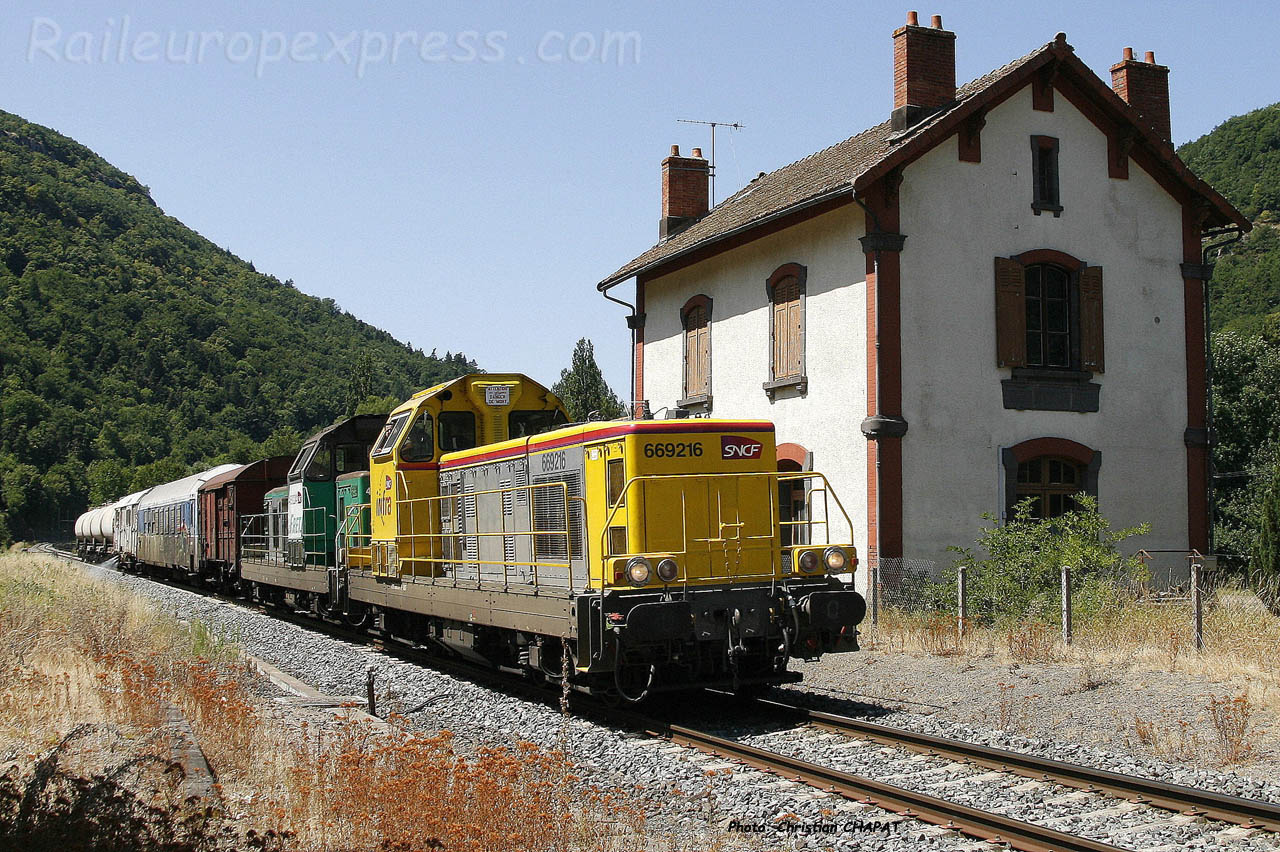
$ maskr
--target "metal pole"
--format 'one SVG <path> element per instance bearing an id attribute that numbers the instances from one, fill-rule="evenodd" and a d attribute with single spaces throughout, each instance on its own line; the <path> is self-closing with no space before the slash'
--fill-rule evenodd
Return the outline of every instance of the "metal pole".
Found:
<path id="1" fill-rule="evenodd" d="M 367 705 L 369 715 L 376 716 L 375 681 L 375 672 L 372 668 L 367 671 Z"/>
<path id="2" fill-rule="evenodd" d="M 875 558 L 870 561 L 868 581 L 868 594 L 870 598 L 871 619 L 871 623 L 874 628 L 878 623 L 879 587 L 879 554 Z"/>
<path id="3" fill-rule="evenodd" d="M 957 589 L 958 608 L 957 623 L 958 635 L 960 640 L 964 640 L 965 624 L 967 613 L 966 577 L 967 569 L 965 565 L 958 566 Z"/>
<path id="4" fill-rule="evenodd" d="M 1191 568 L 1191 586 L 1193 613 L 1193 642 L 1196 650 L 1203 650 L 1203 625 L 1202 564 L 1198 562 L 1193 562 Z"/>
<path id="5" fill-rule="evenodd" d="M 1072 640 L 1071 605 L 1070 568 L 1064 564 L 1061 568 L 1061 595 L 1062 607 L 1061 612 L 1062 638 L 1064 645 L 1070 645 Z"/>

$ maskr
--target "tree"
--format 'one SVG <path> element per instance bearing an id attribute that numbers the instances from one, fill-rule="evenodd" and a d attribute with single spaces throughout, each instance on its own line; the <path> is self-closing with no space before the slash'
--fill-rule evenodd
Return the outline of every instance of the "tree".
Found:
<path id="1" fill-rule="evenodd" d="M 559 381 L 551 389 L 564 403 L 574 421 L 615 419 L 624 415 L 627 411 L 620 399 L 608 386 L 595 360 L 593 344 L 588 338 L 582 338 L 577 342 L 572 356 L 571 367 L 562 370 Z"/>

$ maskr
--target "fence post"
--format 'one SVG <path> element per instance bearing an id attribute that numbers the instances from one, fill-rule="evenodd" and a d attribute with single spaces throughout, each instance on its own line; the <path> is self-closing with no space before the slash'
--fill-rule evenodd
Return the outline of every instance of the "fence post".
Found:
<path id="1" fill-rule="evenodd" d="M 1193 640 L 1194 646 L 1198 651 L 1203 649 L 1203 621 L 1202 564 L 1194 561 L 1191 566 L 1191 589 L 1193 613 Z"/>
<path id="2" fill-rule="evenodd" d="M 968 569 L 963 565 L 959 565 L 957 571 L 957 627 L 959 639 L 963 641 L 965 630 L 965 623 L 967 615 L 966 574 Z"/>
<path id="3" fill-rule="evenodd" d="M 1071 605 L 1070 568 L 1064 564 L 1061 568 L 1061 614 L 1062 640 L 1065 645 L 1070 645 L 1072 640 Z"/>
<path id="4" fill-rule="evenodd" d="M 870 598 L 870 609 L 871 625 L 874 627 L 878 625 L 878 613 L 880 593 L 879 584 L 879 555 L 870 560 L 868 582 L 868 594 Z"/>
<path id="5" fill-rule="evenodd" d="M 377 712 L 375 694 L 375 670 L 371 667 L 366 670 L 367 680 L 366 679 L 367 696 L 367 711 L 369 715 L 377 717 Z"/>

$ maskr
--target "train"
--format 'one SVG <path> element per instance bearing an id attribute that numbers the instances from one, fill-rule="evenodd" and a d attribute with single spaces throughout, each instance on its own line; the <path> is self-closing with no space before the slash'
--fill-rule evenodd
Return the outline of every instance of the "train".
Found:
<path id="1" fill-rule="evenodd" d="M 744 694 L 801 679 L 788 662 L 858 649 L 858 629 L 867 609 L 852 580 L 859 562 L 848 515 L 822 473 L 778 471 L 774 427 L 770 421 L 675 417 L 573 423 L 557 395 L 525 375 L 469 374 L 421 391 L 386 415 L 358 414 L 308 436 L 296 456 L 222 465 L 92 508 L 76 521 L 77 549 L 89 561 L 116 559 L 119 569 L 181 581 L 284 607 L 615 701 L 639 702 L 658 692 L 718 688 Z"/>

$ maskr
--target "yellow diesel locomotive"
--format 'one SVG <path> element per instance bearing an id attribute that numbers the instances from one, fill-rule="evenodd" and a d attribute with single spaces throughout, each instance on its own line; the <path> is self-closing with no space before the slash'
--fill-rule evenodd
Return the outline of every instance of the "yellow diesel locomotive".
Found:
<path id="1" fill-rule="evenodd" d="M 522 374 L 468 375 L 420 392 L 392 412 L 371 450 L 367 480 L 339 484 L 336 564 L 328 569 L 329 608 L 345 612 L 356 624 L 374 619 L 386 633 L 417 643 L 433 643 L 478 661 L 555 681 L 567 676 L 573 688 L 635 702 L 660 690 L 715 687 L 740 691 L 800 679 L 787 669 L 788 659 L 857 648 L 857 627 L 866 612 L 863 598 L 839 577 L 856 571 L 857 553 L 852 541 L 835 539 L 853 526 L 822 474 L 776 471 L 774 426 L 766 421 L 688 419 L 569 423 L 562 403 L 547 389 Z"/>

